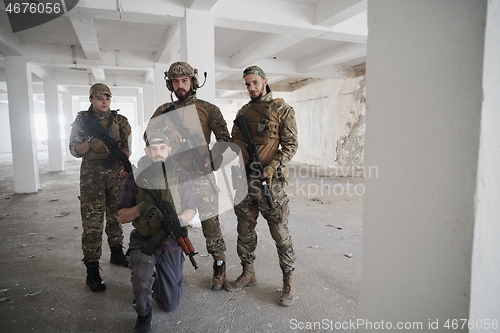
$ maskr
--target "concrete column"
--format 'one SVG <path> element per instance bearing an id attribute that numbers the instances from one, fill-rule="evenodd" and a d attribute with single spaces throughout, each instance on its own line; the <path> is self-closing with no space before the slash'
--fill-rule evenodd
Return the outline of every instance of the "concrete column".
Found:
<path id="1" fill-rule="evenodd" d="M 66 91 L 61 94 L 62 98 L 63 111 L 64 119 L 64 131 L 65 133 L 64 144 L 62 148 L 65 154 L 65 161 L 74 161 L 75 157 L 69 152 L 69 136 L 71 132 L 71 125 L 75 117 L 74 111 L 73 110 L 73 106 L 72 97 L 70 92 Z"/>
<path id="2" fill-rule="evenodd" d="M 500 0 L 489 0 L 488 5 L 485 41 L 485 55 L 483 75 L 483 89 L 484 97 L 481 116 L 481 128 L 476 199 L 476 204 L 473 254 L 472 259 L 472 277 L 470 318 L 481 320 L 490 319 L 490 327 L 493 319 L 497 319 L 500 323 L 500 261 L 498 257 L 500 250 L 500 224 L 498 220 L 500 213 L 500 205 L 498 204 L 500 196 L 500 160 L 500 133 L 497 128 L 500 123 L 500 115 L 498 108 L 500 100 L 500 46 L 498 42 L 500 38 Z M 475 325 L 469 332 L 479 332 L 498 331 L 500 328 L 487 330 L 485 324 L 481 330 Z M 482 323 L 476 320 L 475 324 Z"/>
<path id="3" fill-rule="evenodd" d="M 58 93 L 58 89 L 56 81 L 51 80 L 47 81 L 44 81 L 44 89 L 45 111 L 47 123 L 48 146 L 49 166 L 49 171 L 60 171 L 64 170 L 63 153 L 62 147 L 63 143 L 63 139 L 61 136 L 61 131 L 60 120 L 61 112 L 59 108 Z"/>
<path id="4" fill-rule="evenodd" d="M 157 102 L 155 99 L 155 85 L 153 84 L 144 84 L 143 87 L 143 92 L 142 96 L 143 104 L 143 115 L 142 122 L 143 124 L 149 120 L 153 114 L 156 109 L 156 107 L 160 105 L 161 103 L 156 104 Z M 166 87 L 164 88 L 166 92 L 167 91 Z"/>
<path id="5" fill-rule="evenodd" d="M 448 331 L 444 325 L 454 319 L 469 318 L 471 287 L 472 254 L 474 235 L 476 193 L 482 101 L 483 97 L 482 83 L 487 0 L 400 1 L 396 0 L 377 1 L 368 0 L 367 95 L 365 150 L 365 167 L 377 166 L 378 178 L 365 178 L 366 194 L 363 201 L 363 255 L 360 308 L 360 319 L 373 324 L 359 327 L 360 332 L 372 331 L 383 322 L 395 325 L 399 322 L 410 326 L 400 329 L 409 332 L 431 332 L 436 321 L 439 326 L 436 332 Z M 460 326 L 452 332 L 467 332 L 469 328 Z M 498 284 L 498 269 L 491 279 Z"/>
<path id="6" fill-rule="evenodd" d="M 214 52 L 215 48 L 214 43 L 214 21 L 213 14 L 210 12 L 186 9 L 186 16 L 181 25 L 181 58 L 189 63 L 198 70 L 200 85 L 204 82 L 204 72 L 207 72 L 207 81 L 203 88 L 200 88 L 197 93 L 197 97 L 215 104 L 215 57 Z"/>
<path id="7" fill-rule="evenodd" d="M 9 109 L 9 115 L 11 134 L 15 189 L 16 193 L 26 193 L 37 192 L 40 187 L 38 167 L 36 139 L 35 135 L 33 97 L 31 73 L 29 65 L 23 57 L 17 56 L 5 56 L 5 62 Z"/>
<path id="8" fill-rule="evenodd" d="M 148 121 L 153 114 L 156 108 L 165 103 L 171 102 L 170 91 L 167 89 L 166 84 L 164 72 L 167 71 L 171 64 L 166 65 L 164 64 L 156 64 L 156 66 L 154 69 L 154 85 L 146 84 L 144 86 L 145 88 L 144 95 L 146 103 L 145 108 L 145 116 Z M 151 95 L 152 92 L 154 96 L 154 105 L 150 104 L 148 99 Z M 175 95 L 173 95 L 173 99 L 176 99 Z"/>

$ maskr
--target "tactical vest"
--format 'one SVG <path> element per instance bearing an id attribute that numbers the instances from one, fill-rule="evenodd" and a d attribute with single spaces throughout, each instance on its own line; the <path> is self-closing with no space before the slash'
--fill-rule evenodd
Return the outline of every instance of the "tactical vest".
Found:
<path id="1" fill-rule="evenodd" d="M 155 176 L 151 175 L 144 177 L 141 173 L 136 180 L 139 187 L 135 203 L 146 202 L 155 204 L 154 199 L 146 192 L 142 186 L 145 186 L 143 180 L 146 178 L 149 185 L 148 187 L 152 194 L 156 196 L 160 195 L 162 200 L 170 203 L 175 211 L 178 212 L 181 210 L 181 199 L 178 190 L 178 183 L 180 174 L 182 170 L 178 165 L 170 161 L 170 168 L 166 165 L 167 170 L 166 177 L 162 175 Z M 142 215 L 141 215 L 132 222 L 133 227 L 138 231 L 141 236 L 148 237 L 154 236 L 162 227 L 161 223 L 158 219 L 148 220 Z M 158 189 L 163 188 L 162 191 Z"/>
<path id="2" fill-rule="evenodd" d="M 178 101 L 174 103 L 177 109 L 191 105 L 195 105 L 199 119 L 204 138 L 207 145 L 204 145 L 197 148 L 203 160 L 204 161 L 209 158 L 208 151 L 208 144 L 210 143 L 211 135 L 211 131 L 209 123 L 209 115 L 207 110 L 201 103 L 197 102 L 190 104 L 185 105 Z M 173 155 L 177 163 L 185 170 L 192 172 L 197 172 L 199 168 L 196 163 L 192 154 L 191 153 L 181 154 L 179 155 Z M 176 143 L 172 143 L 172 152 L 175 154 L 179 148 L 180 145 Z"/>
<path id="3" fill-rule="evenodd" d="M 113 110 L 109 110 L 110 114 L 102 120 L 97 117 L 104 129 L 109 130 L 112 136 L 116 141 L 118 145 L 121 142 L 120 129 L 117 118 L 117 111 Z M 86 160 L 99 160 L 106 159 L 109 154 L 107 153 L 97 153 L 91 148 L 85 156 Z M 82 117 L 83 123 L 93 114 L 98 112 L 92 111 L 90 107 L 88 111 L 81 111 L 80 113 Z"/>
<path id="4" fill-rule="evenodd" d="M 241 112 L 244 116 L 247 123 L 252 140 L 259 145 L 259 154 L 262 162 L 265 166 L 269 163 L 279 149 L 280 137 L 280 108 L 285 103 L 283 99 L 278 98 L 269 103 L 249 103 L 243 106 Z"/>

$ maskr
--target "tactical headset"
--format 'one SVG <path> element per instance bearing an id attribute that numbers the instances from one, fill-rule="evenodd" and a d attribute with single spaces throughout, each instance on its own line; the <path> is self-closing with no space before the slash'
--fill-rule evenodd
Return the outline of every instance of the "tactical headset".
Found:
<path id="1" fill-rule="evenodd" d="M 203 83 L 200 87 L 198 77 L 198 71 L 197 69 L 193 69 L 194 75 L 192 76 L 188 76 L 191 80 L 191 87 L 190 87 L 193 92 L 196 92 L 198 88 L 203 87 L 206 81 L 207 74 L 208 73 L 204 72 L 204 78 L 205 78 Z M 168 76 L 168 71 L 164 71 L 164 78 L 166 82 L 166 86 L 169 91 L 173 93 L 173 86 L 172 81 Z"/>

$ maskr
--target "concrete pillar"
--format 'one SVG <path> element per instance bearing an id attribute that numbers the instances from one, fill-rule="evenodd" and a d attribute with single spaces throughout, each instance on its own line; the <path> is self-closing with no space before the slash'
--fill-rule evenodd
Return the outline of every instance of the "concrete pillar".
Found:
<path id="1" fill-rule="evenodd" d="M 156 67 L 154 69 L 154 86 L 153 90 L 154 98 L 153 100 L 155 101 L 154 105 L 149 104 L 147 97 L 151 95 L 151 89 L 153 85 L 145 84 L 145 99 L 146 103 L 145 108 L 145 117 L 149 120 L 158 106 L 171 101 L 170 92 L 166 86 L 165 76 L 164 72 L 166 72 L 170 66 L 170 64 L 167 65 L 163 64 L 156 64 Z M 174 100 L 176 99 L 175 95 L 171 95 Z"/>
<path id="2" fill-rule="evenodd" d="M 432 332 L 431 324 L 438 323 L 440 333 L 448 330 L 444 325 L 454 319 L 469 318 L 471 287 L 472 254 L 474 235 L 476 193 L 481 113 L 483 96 L 482 83 L 487 0 L 400 1 L 396 0 L 377 1 L 368 0 L 367 95 L 365 150 L 365 167 L 377 166 L 378 178 L 365 178 L 366 194 L 363 201 L 363 255 L 360 309 L 360 319 L 373 324 L 358 327 L 361 333 L 377 329 L 387 331 L 391 329 L 380 329 L 381 321 L 395 325 L 399 322 L 410 326 L 402 328 L 406 332 Z M 452 332 L 467 332 L 468 328 L 461 325 Z M 498 269 L 491 281 L 499 282 Z"/>
<path id="3" fill-rule="evenodd" d="M 191 64 L 193 67 L 198 69 L 199 79 L 199 85 L 203 84 L 204 78 L 203 74 L 207 71 L 207 80 L 205 85 L 197 91 L 197 97 L 215 104 L 215 57 L 214 52 L 215 48 L 214 43 L 214 18 L 211 12 L 200 11 L 196 10 L 186 9 L 186 16 L 181 25 L 181 58 Z"/>
<path id="4" fill-rule="evenodd" d="M 158 106 L 167 101 L 165 100 L 164 102 L 156 101 L 155 98 L 155 84 L 143 84 L 143 112 L 142 125 L 149 120 Z M 165 82 L 162 78 L 163 82 L 163 86 L 161 88 L 164 93 L 161 98 L 165 98 L 165 92 L 169 92 L 168 91 L 165 86 Z"/>
<path id="5" fill-rule="evenodd" d="M 5 56 L 5 62 L 9 109 L 9 115 L 11 134 L 15 189 L 16 193 L 26 193 L 37 192 L 40 187 L 38 167 L 36 139 L 35 135 L 33 97 L 31 73 L 29 65 L 23 57 L 17 56 Z"/>
<path id="6" fill-rule="evenodd" d="M 73 105 L 71 93 L 66 91 L 61 94 L 62 99 L 64 122 L 64 128 L 65 136 L 63 139 L 64 143 L 62 148 L 64 152 L 65 156 L 65 161 L 74 161 L 75 157 L 69 152 L 69 136 L 71 132 L 71 125 L 75 117 L 73 109 Z"/>
<path id="7" fill-rule="evenodd" d="M 63 153 L 63 140 L 61 136 L 60 116 L 61 114 L 59 107 L 58 94 L 58 89 L 56 81 L 48 80 L 44 82 L 44 90 L 45 110 L 47 125 L 48 145 L 49 167 L 49 171 L 60 171 L 64 170 Z"/>
<path id="8" fill-rule="evenodd" d="M 488 5 L 485 41 L 485 56 L 483 74 L 483 88 L 484 98 L 482 106 L 480 143 L 476 197 L 476 204 L 473 254 L 472 259 L 472 275 L 470 319 L 483 319 L 483 330 L 479 329 L 477 325 L 468 332 L 498 331 L 500 327 L 500 261 L 498 257 L 500 250 L 500 224 L 498 220 L 500 213 L 500 205 L 498 204 L 500 196 L 500 160 L 500 133 L 497 128 L 500 123 L 500 114 L 497 109 L 500 103 L 500 46 L 498 42 L 500 38 L 500 0 L 489 0 Z M 486 330 L 484 320 L 490 318 L 490 327 L 493 319 L 497 319 L 497 329 Z M 477 320 L 475 324 L 481 324 Z"/>

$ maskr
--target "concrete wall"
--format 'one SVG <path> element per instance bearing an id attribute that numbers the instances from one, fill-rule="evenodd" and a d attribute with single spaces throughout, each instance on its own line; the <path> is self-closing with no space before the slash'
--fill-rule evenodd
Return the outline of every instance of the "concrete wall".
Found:
<path id="1" fill-rule="evenodd" d="M 482 82 L 486 5 L 486 1 L 473 0 L 409 1 L 368 1 L 367 94 L 365 165 L 378 165 L 379 177 L 365 179 L 366 193 L 364 197 L 363 226 L 363 254 L 360 319 L 373 323 L 410 323 L 411 328 L 403 331 L 430 332 L 429 323 L 438 323 L 440 332 L 448 331 L 444 326 L 447 320 L 468 318 L 471 292 L 471 265 L 475 214 L 474 210 L 482 100 Z M 360 332 L 372 331 L 369 326 L 360 326 Z M 467 328 L 460 327 L 452 332 L 468 332 Z M 421 328 L 411 323 L 422 323 Z M 498 273 L 494 278 L 498 282 Z"/>
<path id="2" fill-rule="evenodd" d="M 324 167 L 333 167 L 339 169 L 338 175 L 357 175 L 362 171 L 365 121 L 365 76 L 345 79 L 304 80 L 293 85 L 294 91 L 290 92 L 272 92 L 275 98 L 282 98 L 295 109 L 299 136 L 299 149 L 292 161 Z M 250 100 L 246 100 L 236 100 L 229 104 L 219 105 L 224 115 L 230 130 L 238 109 Z"/>
<path id="3" fill-rule="evenodd" d="M 472 277 L 470 318 L 475 320 L 475 323 L 480 324 L 481 320 L 490 319 L 490 326 L 493 319 L 497 319 L 498 326 L 496 330 L 485 330 L 487 322 L 483 321 L 483 330 L 479 329 L 477 324 L 469 332 L 488 332 L 500 330 L 500 258 L 500 226 L 498 222 L 500 214 L 500 206 L 498 202 L 500 195 L 500 135 L 498 128 L 500 121 L 500 114 L 498 110 L 500 103 L 500 43 L 500 0 L 489 0 L 488 5 L 486 32 L 483 83 L 484 98 L 481 119 L 481 130 L 476 198 L 475 205 L 476 205 L 473 254 L 472 261 Z"/>

